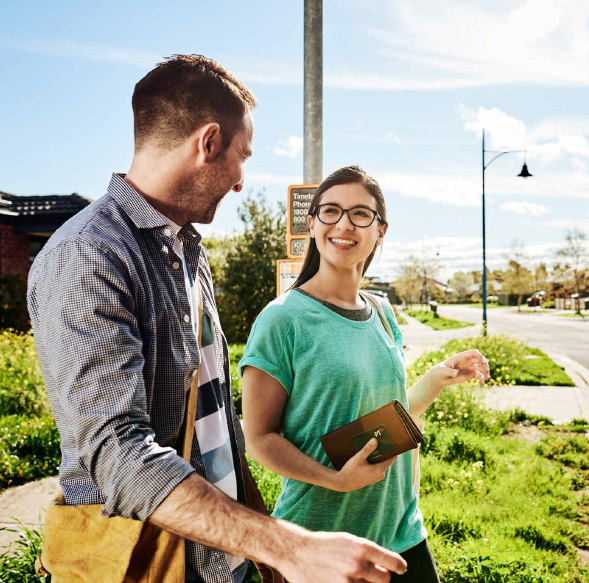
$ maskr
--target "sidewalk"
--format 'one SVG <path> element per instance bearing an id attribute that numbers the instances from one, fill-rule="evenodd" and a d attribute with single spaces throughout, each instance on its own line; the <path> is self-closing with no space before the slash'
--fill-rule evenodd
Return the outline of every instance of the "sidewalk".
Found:
<path id="1" fill-rule="evenodd" d="M 39 513 L 48 507 L 51 500 L 55 498 L 59 490 L 58 476 L 32 482 L 6 490 L 0 496 L 0 528 L 4 527 L 13 528 L 17 526 L 11 517 L 15 517 L 22 521 L 27 527 L 37 528 L 44 520 L 44 513 L 40 518 Z M 15 532 L 0 531 L 0 547 L 5 546 L 19 537 Z M 6 549 L 0 548 L 0 554 Z"/>

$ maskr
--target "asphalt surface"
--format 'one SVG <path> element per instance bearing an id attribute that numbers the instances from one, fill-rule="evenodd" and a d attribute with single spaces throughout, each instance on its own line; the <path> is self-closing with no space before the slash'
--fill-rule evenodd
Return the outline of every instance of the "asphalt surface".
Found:
<path id="1" fill-rule="evenodd" d="M 519 314 L 516 308 L 487 309 L 488 331 L 492 334 L 508 334 L 526 342 L 530 346 L 536 347 L 544 351 L 564 355 L 576 361 L 585 367 L 589 369 L 589 317 L 583 318 L 566 318 L 550 312 L 534 313 L 524 312 Z M 479 324 L 475 329 L 479 330 L 482 319 L 482 309 L 465 306 L 451 306 L 443 305 L 438 308 L 439 315 L 458 320 Z M 471 334 L 476 327 L 472 327 L 467 329 Z"/>

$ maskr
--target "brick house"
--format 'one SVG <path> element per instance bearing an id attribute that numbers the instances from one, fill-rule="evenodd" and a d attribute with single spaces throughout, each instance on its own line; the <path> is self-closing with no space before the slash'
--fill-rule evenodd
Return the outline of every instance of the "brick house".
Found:
<path id="1" fill-rule="evenodd" d="M 20 274 L 26 278 L 32 261 L 52 234 L 67 220 L 92 202 L 76 193 L 65 195 L 20 196 L 0 191 L 0 277 L 10 274 Z"/>

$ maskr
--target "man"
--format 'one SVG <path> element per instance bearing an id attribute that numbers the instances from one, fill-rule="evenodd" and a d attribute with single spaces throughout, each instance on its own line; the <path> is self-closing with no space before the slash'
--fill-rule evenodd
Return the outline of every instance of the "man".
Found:
<path id="1" fill-rule="evenodd" d="M 369 542 L 344 534 L 316 533 L 258 514 L 238 502 L 244 500 L 242 470 L 245 448 L 242 430 L 232 404 L 227 344 L 220 327 L 207 260 L 200 236 L 191 223 L 210 223 L 224 195 L 242 190 L 244 163 L 252 153 L 254 95 L 218 63 L 201 56 L 176 55 L 157 66 L 136 85 L 133 97 L 135 152 L 129 173 L 112 177 L 107 194 L 71 219 L 51 238 L 32 266 L 29 281 L 29 307 L 41 366 L 60 434 L 63 458 L 59 477 L 67 505 L 102 504 L 102 516 L 120 516 L 148 522 L 186 538 L 186 582 L 242 582 L 250 558 L 278 568 L 291 583 L 362 581 L 388 582 L 389 570 L 401 573 L 406 569 L 402 558 Z M 189 465 L 174 450 L 181 434 L 186 396 L 198 368 L 199 390 L 194 439 Z M 198 287 L 203 301 L 202 348 L 197 343 Z"/>

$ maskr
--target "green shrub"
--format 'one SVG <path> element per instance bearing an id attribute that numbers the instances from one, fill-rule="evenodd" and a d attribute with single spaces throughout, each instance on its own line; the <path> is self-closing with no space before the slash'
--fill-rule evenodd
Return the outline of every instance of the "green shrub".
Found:
<path id="1" fill-rule="evenodd" d="M 413 384 L 434 365 L 445 360 L 456 353 L 472 349 L 477 349 L 488 359 L 490 370 L 490 378 L 485 384 L 490 385 L 542 385 L 553 386 L 557 385 L 574 386 L 574 384 L 561 367 L 557 365 L 540 350 L 528 347 L 514 339 L 504 335 L 469 337 L 464 339 L 450 341 L 439 349 L 421 356 L 407 369 L 409 387 Z M 478 386 L 478 383 L 471 381 L 470 386 Z M 527 356 L 537 357 L 528 360 Z"/>
<path id="2" fill-rule="evenodd" d="M 27 309 L 26 300 L 26 294 L 27 286 L 26 277 L 20 274 L 7 274 L 0 277 L 0 329 L 14 329 L 20 331 L 27 331 L 30 327 L 30 322 Z"/>
<path id="3" fill-rule="evenodd" d="M 520 423 L 527 426 L 533 425 L 536 426 L 552 426 L 552 420 L 547 417 L 529 414 L 522 410 L 518 408 L 509 412 L 509 420 L 514 423 Z"/>
<path id="4" fill-rule="evenodd" d="M 37 557 L 41 552 L 43 541 L 43 529 L 38 530 L 27 528 L 21 521 L 16 521 L 15 528 L 1 528 L 0 530 L 19 533 L 19 538 L 10 545 L 6 552 L 0 555 L 0 582 L 5 583 L 50 583 L 52 577 L 48 576 L 37 576 L 35 573 L 34 564 Z"/>
<path id="5" fill-rule="evenodd" d="M 589 439 L 584 435 L 578 435 L 552 434 L 544 437 L 536 446 L 536 452 L 540 455 L 558 461 L 566 466 L 583 470 L 589 470 Z"/>
<path id="6" fill-rule="evenodd" d="M 30 417 L 23 415 L 0 416 L 0 489 L 25 483 L 30 481 L 57 474 L 61 460 L 60 441 L 59 434 L 52 416 Z"/>
<path id="7" fill-rule="evenodd" d="M 0 415 L 19 414 L 41 414 L 50 410 L 38 359 L 36 352 L 32 332 L 20 333 L 13 330 L 5 330 L 0 332 Z"/>
<path id="8" fill-rule="evenodd" d="M 535 548 L 543 550 L 550 550 L 560 552 L 566 552 L 569 546 L 565 539 L 556 535 L 547 533 L 541 528 L 535 525 L 527 525 L 522 527 L 517 527 L 514 532 L 515 536 L 520 538 L 532 544 Z"/>
<path id="9" fill-rule="evenodd" d="M 427 517 L 426 522 L 426 528 L 437 536 L 442 538 L 446 542 L 459 543 L 471 538 L 480 538 L 481 534 L 478 526 L 471 524 L 467 524 L 463 518 L 453 517 L 443 514 L 440 516 L 434 514 Z"/>
<path id="10" fill-rule="evenodd" d="M 551 571 L 541 564 L 532 564 L 524 558 L 517 560 L 506 560 L 501 557 L 493 557 L 484 553 L 480 554 L 475 553 L 467 555 L 462 553 L 450 564 L 438 564 L 441 580 L 446 583 L 541 583 L 556 580 L 550 577 Z M 568 580 L 575 583 L 581 583 L 581 579 L 574 578 Z"/>
<path id="11" fill-rule="evenodd" d="M 281 481 L 281 477 L 247 456 L 248 464 L 253 477 L 256 482 L 268 510 L 271 513 L 274 509 L 275 504 L 281 489 L 280 483 Z"/>
<path id="12" fill-rule="evenodd" d="M 242 415 L 242 380 L 238 373 L 238 364 L 243 356 L 245 349 L 245 344 L 229 344 L 230 368 L 233 398 L 235 408 L 238 415 L 240 418 Z"/>

